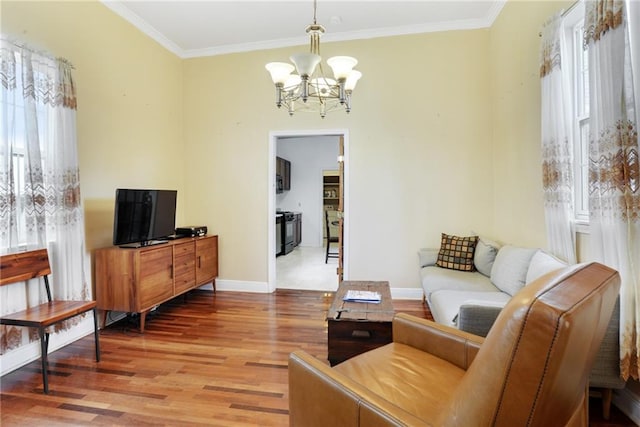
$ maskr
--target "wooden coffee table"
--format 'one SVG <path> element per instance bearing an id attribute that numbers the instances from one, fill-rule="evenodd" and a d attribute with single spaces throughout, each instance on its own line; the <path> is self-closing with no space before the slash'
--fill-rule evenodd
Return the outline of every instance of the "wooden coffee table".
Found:
<path id="1" fill-rule="evenodd" d="M 327 315 L 328 325 L 328 360 L 332 366 L 359 354 L 392 342 L 392 322 L 395 312 L 393 308 L 389 285 L 387 281 L 343 281 L 339 287 Z M 350 289 L 354 290 L 371 291 L 381 293 L 381 303 L 352 302 L 342 301 L 345 295 Z"/>

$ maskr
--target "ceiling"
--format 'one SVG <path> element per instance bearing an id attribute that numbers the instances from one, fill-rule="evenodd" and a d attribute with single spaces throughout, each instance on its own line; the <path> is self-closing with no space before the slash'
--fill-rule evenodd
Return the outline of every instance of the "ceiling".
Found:
<path id="1" fill-rule="evenodd" d="M 307 44 L 309 40 L 304 28 L 313 21 L 313 4 L 312 0 L 256 1 L 240 0 L 178 1 L 156 0 L 102 0 L 104 4 L 169 50 L 183 58 L 206 56 Z M 449 30 L 485 28 L 490 26 L 501 10 L 506 0 L 441 0 L 383 1 L 379 0 L 357 1 L 343 0 L 339 1 L 321 0 L 317 2 L 317 22 L 326 28 L 322 41 L 349 40 Z"/>

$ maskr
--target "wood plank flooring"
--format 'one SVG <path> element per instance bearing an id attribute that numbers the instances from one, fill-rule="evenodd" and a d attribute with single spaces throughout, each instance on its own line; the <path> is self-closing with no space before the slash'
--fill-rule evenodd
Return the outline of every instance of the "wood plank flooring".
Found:
<path id="1" fill-rule="evenodd" d="M 0 390 L 0 425 L 5 426 L 133 425 L 288 426 L 287 357 L 294 349 L 303 349 L 325 362 L 327 357 L 327 326 L 325 318 L 333 293 L 280 290 L 273 294 L 197 291 L 189 293 L 187 303 L 182 297 L 163 305 L 147 319 L 145 334 L 139 334 L 131 321 L 121 321 L 106 328 L 101 332 L 102 362 L 95 363 L 92 335 L 50 354 L 50 395 L 43 395 L 38 360 L 1 378 Z M 427 318 L 432 317 L 421 301 L 393 301 L 396 310 Z M 591 424 L 596 426 L 633 424 L 617 423 Z"/>

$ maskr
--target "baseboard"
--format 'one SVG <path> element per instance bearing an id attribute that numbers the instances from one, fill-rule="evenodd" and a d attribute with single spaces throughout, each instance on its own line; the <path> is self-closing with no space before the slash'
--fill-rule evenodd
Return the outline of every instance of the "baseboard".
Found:
<path id="1" fill-rule="evenodd" d="M 40 340 L 30 343 L 0 356 L 0 376 L 7 374 L 31 362 L 40 358 Z M 50 335 L 49 348 L 49 354 L 69 344 L 94 332 L 94 327 L 93 318 L 89 315 L 82 319 L 79 324 L 70 329 L 56 333 Z M 95 353 L 92 352 L 90 356 L 95 357 Z"/>
<path id="2" fill-rule="evenodd" d="M 269 293 L 269 288 L 267 282 L 245 281 L 222 279 L 216 279 L 216 290 L 225 291 L 247 292 L 264 293 Z M 200 289 L 213 290 L 212 283 L 201 286 Z"/>
<path id="3" fill-rule="evenodd" d="M 626 389 L 614 390 L 613 399 L 612 397 L 613 404 L 629 417 L 636 425 L 640 425 L 640 396 L 636 395 L 629 390 L 625 388 Z"/>
<path id="4" fill-rule="evenodd" d="M 266 282 L 242 281 L 223 279 L 216 279 L 216 289 L 222 291 L 250 292 L 261 293 L 269 293 L 268 285 Z M 392 299 L 397 299 L 420 300 L 423 298 L 423 290 L 420 288 L 391 288 Z M 209 290 L 213 290 L 212 284 L 207 284 L 200 287 L 200 289 Z M 335 288 L 329 290 L 325 289 L 320 291 L 335 291 Z"/>
<path id="5" fill-rule="evenodd" d="M 423 300 L 423 292 L 422 288 L 391 288 L 391 294 L 393 299 L 419 300 Z"/>
<path id="6" fill-rule="evenodd" d="M 261 293 L 269 293 L 267 282 L 242 281 L 223 279 L 216 279 L 216 289 L 222 291 L 250 292 Z M 423 298 L 423 290 L 420 288 L 391 288 L 392 299 L 397 299 L 420 300 Z M 209 290 L 213 290 L 213 285 L 210 283 L 200 287 L 199 289 Z M 335 287 L 331 289 L 316 289 L 320 291 L 335 291 Z"/>

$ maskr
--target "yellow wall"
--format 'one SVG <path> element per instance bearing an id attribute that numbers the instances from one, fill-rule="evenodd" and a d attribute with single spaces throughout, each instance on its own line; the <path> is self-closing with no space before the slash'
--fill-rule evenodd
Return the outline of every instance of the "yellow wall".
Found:
<path id="1" fill-rule="evenodd" d="M 541 173 L 540 126 L 540 84 L 538 58 L 540 39 L 539 34 L 545 21 L 555 13 L 570 6 L 572 1 L 557 2 L 547 1 L 508 1 L 490 30 L 489 52 L 491 64 L 491 89 L 493 157 L 493 171 L 495 190 L 493 213 L 500 237 L 503 241 L 522 245 L 546 247 Z"/>
<path id="2" fill-rule="evenodd" d="M 369 40 L 322 44 L 322 55 L 328 57 L 340 53 L 357 57 L 364 76 L 355 90 L 352 113 L 335 112 L 322 119 L 315 114 L 301 113 L 292 117 L 274 106 L 274 90 L 263 64 L 277 60 L 286 60 L 291 53 L 308 47 L 282 49 L 186 60 L 184 69 L 185 129 L 186 153 L 198 153 L 186 170 L 186 189 L 190 216 L 194 221 L 207 224 L 221 236 L 220 245 L 221 276 L 225 279 L 267 281 L 267 258 L 269 132 L 287 130 L 348 129 L 350 138 L 350 229 L 350 279 L 390 280 L 392 287 L 418 287 L 417 249 L 426 245 L 438 246 L 440 232 L 469 233 L 471 229 L 490 232 L 492 204 L 492 164 L 490 140 L 490 94 L 488 86 L 487 30 L 436 33 Z"/>
<path id="3" fill-rule="evenodd" d="M 178 206 L 184 189 L 183 144 L 182 61 L 146 36 L 98 2 L 81 1 L 69 2 L 22 2 L 2 1 L 2 32 L 26 43 L 33 48 L 47 51 L 70 60 L 75 66 L 74 77 L 77 87 L 78 101 L 77 124 L 80 171 L 85 212 L 88 250 L 111 245 L 114 196 L 115 188 L 122 187 L 178 189 L 179 195 Z"/>

